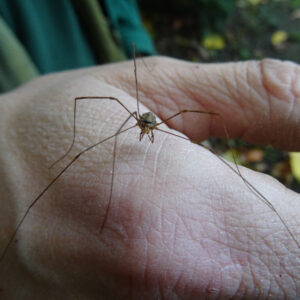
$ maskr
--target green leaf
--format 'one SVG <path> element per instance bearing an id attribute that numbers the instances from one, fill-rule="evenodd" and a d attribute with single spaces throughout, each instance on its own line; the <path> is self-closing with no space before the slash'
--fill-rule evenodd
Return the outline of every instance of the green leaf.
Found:
<path id="1" fill-rule="evenodd" d="M 300 182 L 300 152 L 291 152 L 290 154 L 289 152 L 290 159 L 290 163 L 293 176 Z"/>

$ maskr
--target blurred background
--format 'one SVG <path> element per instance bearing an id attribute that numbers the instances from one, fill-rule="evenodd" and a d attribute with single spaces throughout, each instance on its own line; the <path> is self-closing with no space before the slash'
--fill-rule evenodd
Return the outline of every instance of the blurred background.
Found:
<path id="1" fill-rule="evenodd" d="M 139 6 L 144 24 L 153 39 L 158 53 L 195 62 L 218 62 L 237 61 L 253 59 L 261 59 L 267 57 L 293 61 L 300 63 L 300 0 L 187 0 L 163 1 L 139 0 Z M 277 150 L 270 146 L 258 147 L 236 140 L 231 140 L 230 143 L 234 150 L 238 163 L 256 170 L 270 174 L 295 191 L 300 192 L 300 158 L 299 153 L 289 153 Z M 232 155 L 228 148 L 227 142 L 212 137 L 208 142 L 216 152 L 232 161 Z"/>

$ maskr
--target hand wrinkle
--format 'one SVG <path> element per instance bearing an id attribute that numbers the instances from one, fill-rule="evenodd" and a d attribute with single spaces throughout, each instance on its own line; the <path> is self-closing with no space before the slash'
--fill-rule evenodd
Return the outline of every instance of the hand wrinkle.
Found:
<path id="1" fill-rule="evenodd" d="M 253 85 L 259 80 L 259 83 L 261 83 L 260 79 L 257 76 L 255 72 L 254 77 L 251 81 L 250 76 L 250 74 L 253 69 L 257 69 L 258 64 L 255 60 L 255 62 L 247 62 L 246 65 L 246 73 L 245 80 L 244 78 L 247 88 L 248 86 L 248 91 L 246 95 L 248 96 L 240 95 L 241 97 L 238 99 L 243 99 L 244 96 L 248 101 L 247 102 L 251 101 L 250 112 L 252 107 L 253 103 L 255 105 L 256 100 L 260 99 L 262 98 L 260 94 L 258 93 L 257 89 L 255 89 Z M 240 109 L 245 112 L 244 113 L 244 118 L 247 118 L 247 128 L 249 128 L 251 123 L 252 123 L 248 115 L 249 104 L 247 107 L 247 109 L 243 108 L 241 104 L 240 105 Z"/>
<path id="2" fill-rule="evenodd" d="M 300 80 L 299 79 L 299 83 L 298 83 L 297 79 L 297 69 L 300 69 L 300 67 L 296 65 L 294 65 L 292 69 L 292 73 L 290 83 L 289 82 L 290 88 L 289 88 L 291 96 L 290 99 L 290 108 L 288 109 L 286 119 L 289 121 L 293 112 L 295 111 L 296 101 L 297 97 L 296 86 L 297 84 L 300 84 Z"/>
<path id="3" fill-rule="evenodd" d="M 272 100 L 272 91 L 269 90 L 268 84 L 267 82 L 269 79 L 266 73 L 268 71 L 266 66 L 264 65 L 269 62 L 268 59 L 264 59 L 260 61 L 259 62 L 258 61 L 260 73 L 259 71 L 258 74 L 260 77 L 260 81 L 261 85 L 265 91 L 264 99 L 266 100 L 268 104 L 267 106 L 268 110 L 267 114 L 269 119 L 268 123 L 272 125 L 272 121 L 271 117 L 273 114 L 271 102 Z"/>
<path id="4" fill-rule="evenodd" d="M 165 140 L 165 137 L 163 141 L 159 143 L 159 147 L 156 151 L 155 156 L 153 167 L 153 174 L 152 179 L 151 186 L 155 186 L 155 185 L 157 178 L 158 174 L 157 169 L 158 171 L 157 165 L 158 167 L 158 161 L 162 153 L 162 151 L 161 151 L 163 147 L 164 143 L 166 139 Z"/>

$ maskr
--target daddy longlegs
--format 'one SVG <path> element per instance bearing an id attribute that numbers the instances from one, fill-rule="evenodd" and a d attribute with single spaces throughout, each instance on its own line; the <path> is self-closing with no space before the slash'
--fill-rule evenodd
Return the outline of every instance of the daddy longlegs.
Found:
<path id="1" fill-rule="evenodd" d="M 140 113 L 140 107 L 139 92 L 137 74 L 137 70 L 135 54 L 135 47 L 133 44 L 134 77 L 135 75 L 135 90 L 137 107 L 137 111 L 131 112 L 117 97 L 105 96 L 83 96 L 74 98 L 73 123 L 73 138 L 70 146 L 66 153 L 53 163 L 49 168 L 51 168 L 66 157 L 71 151 L 74 145 L 76 136 L 76 129 L 77 107 L 78 102 L 82 100 L 105 100 L 117 102 L 121 106 L 127 111 L 129 115 L 119 128 L 116 133 L 105 138 L 79 152 L 50 182 L 31 203 L 26 210 L 16 227 L 12 235 L 1 254 L 0 263 L 2 262 L 9 248 L 13 243 L 20 228 L 31 210 L 42 197 L 69 168 L 85 153 L 103 143 L 114 138 L 112 167 L 111 178 L 111 182 L 108 201 L 104 218 L 100 229 L 99 230 L 99 235 L 103 231 L 108 217 L 112 201 L 115 172 L 116 155 L 117 147 L 117 137 L 121 134 L 126 132 L 136 127 L 140 128 L 139 141 L 143 140 L 143 136 L 147 136 L 150 142 L 154 144 L 154 134 L 155 130 L 162 132 L 193 143 L 197 143 L 185 137 L 159 128 L 160 125 L 164 124 L 174 118 L 187 113 L 204 114 L 219 118 L 222 123 L 222 125 L 227 141 L 229 140 L 229 135 L 222 117 L 219 113 L 199 110 L 186 109 L 178 111 L 178 112 L 159 122 L 156 121 L 156 117 L 152 112 Z M 235 168 L 218 155 L 211 149 L 201 144 L 198 144 L 211 152 L 225 165 L 234 173 L 241 178 L 245 185 L 255 196 L 272 210 L 277 216 L 284 227 L 299 249 L 300 249 L 300 244 L 297 240 L 285 221 L 268 199 L 257 190 L 240 172 L 240 171 L 233 154 Z M 123 129 L 131 118 L 135 119 L 136 124 L 125 129 Z"/>

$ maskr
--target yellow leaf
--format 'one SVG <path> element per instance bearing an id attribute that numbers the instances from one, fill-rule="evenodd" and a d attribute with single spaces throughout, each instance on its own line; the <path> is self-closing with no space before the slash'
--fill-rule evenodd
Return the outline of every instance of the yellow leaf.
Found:
<path id="1" fill-rule="evenodd" d="M 222 156 L 227 160 L 233 163 L 236 162 L 238 164 L 242 164 L 242 163 L 239 157 L 239 152 L 235 149 L 231 149 L 233 150 L 227 150 Z"/>
<path id="2" fill-rule="evenodd" d="M 209 35 L 204 38 L 203 43 L 203 44 L 206 49 L 213 50 L 222 50 L 225 46 L 225 41 L 221 35 L 215 34 L 213 35 Z"/>
<path id="3" fill-rule="evenodd" d="M 271 37 L 271 41 L 274 46 L 276 46 L 282 43 L 287 40 L 288 36 L 287 32 L 282 30 L 277 30 L 279 31 L 274 32 Z"/>
<path id="4" fill-rule="evenodd" d="M 289 152 L 290 159 L 290 163 L 293 176 L 299 181 L 300 181 L 300 152 L 291 152 L 290 154 Z"/>

